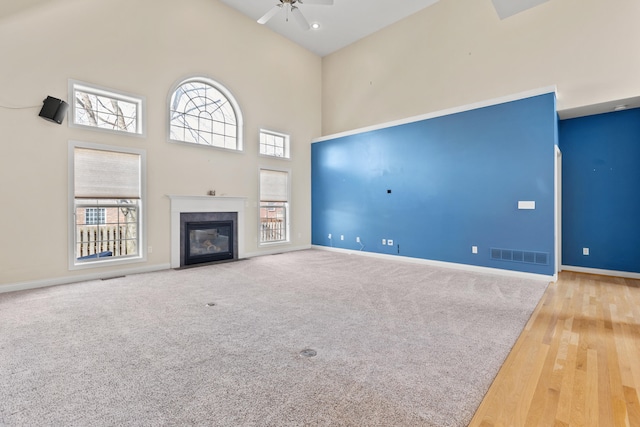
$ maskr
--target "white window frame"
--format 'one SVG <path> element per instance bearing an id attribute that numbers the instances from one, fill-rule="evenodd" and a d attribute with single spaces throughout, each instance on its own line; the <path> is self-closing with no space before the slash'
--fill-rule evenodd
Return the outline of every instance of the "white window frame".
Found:
<path id="1" fill-rule="evenodd" d="M 237 101 L 231 92 L 222 84 L 210 78 L 202 76 L 196 76 L 180 80 L 173 85 L 169 92 L 167 100 L 167 113 L 168 117 L 166 130 L 167 134 L 167 140 L 172 143 L 183 144 L 220 150 L 228 152 L 242 153 L 244 151 L 243 130 L 244 125 L 242 112 Z M 181 86 L 189 83 L 200 83 L 208 85 L 221 93 L 227 100 L 231 106 L 235 114 L 236 122 L 236 148 L 230 148 L 180 140 L 171 137 L 172 117 L 172 100 L 177 89 Z"/>
<path id="2" fill-rule="evenodd" d="M 265 166 L 260 166 L 258 170 L 258 221 L 259 247 L 265 247 L 269 246 L 291 244 L 291 190 L 292 174 L 290 169 L 284 169 Z M 286 239 L 277 241 L 262 241 L 262 220 L 260 212 L 262 208 L 261 191 L 261 170 L 266 170 L 287 173 L 287 201 L 285 205 L 285 220 L 286 218 L 285 227 Z"/>
<path id="3" fill-rule="evenodd" d="M 265 129 L 259 129 L 259 154 L 265 157 L 281 159 L 290 160 L 290 135 L 286 134 Z M 281 138 L 283 141 L 283 156 L 278 156 L 274 154 L 268 154 L 263 148 L 267 146 L 263 138 L 270 137 Z"/>
<path id="4" fill-rule="evenodd" d="M 70 116 L 68 122 L 69 127 L 73 127 L 115 134 L 142 137 L 146 137 L 146 99 L 143 95 L 138 95 L 116 90 L 88 83 L 77 80 L 69 79 L 68 89 L 69 87 Z M 94 95 L 127 102 L 136 105 L 136 131 L 132 132 L 116 129 L 99 127 L 76 122 L 76 115 L 77 103 L 76 94 L 77 90 Z"/>
<path id="5" fill-rule="evenodd" d="M 68 147 L 68 250 L 69 270 L 77 270 L 144 262 L 147 260 L 146 231 L 147 227 L 146 208 L 146 154 L 145 150 L 77 141 L 69 141 Z M 138 254 L 133 256 L 112 258 L 113 257 L 100 258 L 89 261 L 78 261 L 76 254 L 76 219 L 75 176 L 74 153 L 76 148 L 82 148 L 140 155 L 141 162 L 140 169 L 141 178 L 140 183 L 140 197 L 138 207 L 138 225 L 137 229 L 138 235 Z"/>

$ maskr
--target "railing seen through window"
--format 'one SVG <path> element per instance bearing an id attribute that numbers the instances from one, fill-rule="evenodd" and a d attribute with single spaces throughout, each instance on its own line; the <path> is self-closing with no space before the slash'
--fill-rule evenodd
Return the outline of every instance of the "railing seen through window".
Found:
<path id="1" fill-rule="evenodd" d="M 262 202 L 260 209 L 260 229 L 261 237 L 260 241 L 264 243 L 273 242 L 278 242 L 287 241 L 287 222 L 286 213 L 287 215 L 286 203 L 270 202 Z"/>
<path id="2" fill-rule="evenodd" d="M 76 249 L 76 256 L 79 261 L 108 257 L 124 257 L 138 254 L 138 200 L 94 200 L 76 199 L 76 218 Z M 93 218 L 86 213 L 94 211 L 104 212 L 104 221 L 92 222 L 86 220 Z"/>

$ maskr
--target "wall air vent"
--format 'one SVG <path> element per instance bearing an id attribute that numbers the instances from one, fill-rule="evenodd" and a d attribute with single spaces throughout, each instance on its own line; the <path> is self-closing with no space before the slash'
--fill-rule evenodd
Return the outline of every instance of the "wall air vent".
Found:
<path id="1" fill-rule="evenodd" d="M 517 262 L 544 265 L 548 265 L 549 254 L 545 252 L 539 252 L 519 250 L 510 249 L 490 248 L 491 259 L 496 260 Z"/>

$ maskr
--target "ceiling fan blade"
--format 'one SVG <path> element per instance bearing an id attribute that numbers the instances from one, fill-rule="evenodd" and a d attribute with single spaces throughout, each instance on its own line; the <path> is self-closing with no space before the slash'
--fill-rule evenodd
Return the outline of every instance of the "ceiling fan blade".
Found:
<path id="1" fill-rule="evenodd" d="M 310 25 L 309 24 L 303 15 L 297 7 L 293 6 L 292 5 L 291 10 L 292 14 L 296 20 L 296 21 L 300 27 L 304 30 L 308 30 L 310 29 Z"/>
<path id="2" fill-rule="evenodd" d="M 298 2 L 302 4 L 315 5 L 333 5 L 333 0 L 298 0 Z"/>
<path id="3" fill-rule="evenodd" d="M 267 22 L 282 9 L 282 4 L 280 4 L 275 6 L 271 9 L 264 15 L 256 21 L 260 24 L 264 24 Z"/>

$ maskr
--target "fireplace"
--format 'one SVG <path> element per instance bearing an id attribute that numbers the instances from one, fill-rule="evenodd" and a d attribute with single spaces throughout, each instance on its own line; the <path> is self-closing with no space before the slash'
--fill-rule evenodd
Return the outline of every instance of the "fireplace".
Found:
<path id="1" fill-rule="evenodd" d="M 200 213 L 180 213 L 180 267 L 198 264 L 237 259 L 237 212 L 202 212 Z"/>
<path id="2" fill-rule="evenodd" d="M 184 249 L 185 253 L 184 264 L 188 265 L 233 259 L 233 225 L 233 221 L 203 221 L 199 222 L 186 222 L 185 229 Z"/>
<path id="3" fill-rule="evenodd" d="M 167 195 L 171 202 L 171 259 L 170 268 L 180 268 L 185 266 L 184 261 L 185 244 L 184 244 L 185 222 L 216 221 L 223 221 L 230 220 L 234 221 L 233 259 L 242 259 L 246 257 L 243 244 L 245 240 L 244 226 L 245 220 L 245 207 L 247 203 L 247 199 L 243 197 L 217 196 Z"/>

